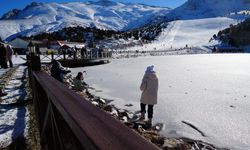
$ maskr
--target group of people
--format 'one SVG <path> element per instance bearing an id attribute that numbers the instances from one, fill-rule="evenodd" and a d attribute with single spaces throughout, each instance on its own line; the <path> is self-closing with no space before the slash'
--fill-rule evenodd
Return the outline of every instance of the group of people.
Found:
<path id="1" fill-rule="evenodd" d="M 6 69 L 8 68 L 8 61 L 9 63 L 9 67 L 13 68 L 11 67 L 13 67 L 12 57 L 14 52 L 13 51 L 13 50 L 10 45 L 8 45 L 5 47 L 3 43 L 0 43 L 0 67 Z M 1 85 L 0 88 L 0 97 L 5 96 L 8 94 L 4 91 L 4 85 Z"/>
<path id="2" fill-rule="evenodd" d="M 51 70 L 51 76 L 55 78 L 57 80 L 63 83 L 64 81 L 64 76 L 69 73 L 71 72 L 71 71 L 63 67 L 59 61 L 55 60 L 53 60 Z M 85 71 L 81 72 L 78 72 L 77 76 L 73 79 L 73 89 L 77 91 L 80 91 L 87 90 L 88 86 L 88 84 L 84 82 L 84 78 L 83 73 L 85 73 Z"/>
<path id="3" fill-rule="evenodd" d="M 6 68 L 11 67 L 12 69 L 13 65 L 12 58 L 14 52 L 11 46 L 9 45 L 8 44 L 5 48 L 4 44 L 0 43 L 0 67 L 6 69 Z M 9 62 L 9 66 L 8 65 Z"/>
<path id="4" fill-rule="evenodd" d="M 140 90 L 142 91 L 140 100 L 141 114 L 139 120 L 144 121 L 145 119 L 145 114 L 147 113 L 148 119 L 146 122 L 151 125 L 152 124 L 153 112 L 153 108 L 156 103 L 157 105 L 158 93 L 158 78 L 155 71 L 154 70 L 154 65 L 152 65 L 147 67 L 140 86 Z M 58 81 L 63 82 L 64 77 L 63 76 L 71 72 L 71 71 L 64 68 L 58 61 L 54 60 L 52 65 L 51 72 L 51 76 L 58 80 Z M 88 86 L 88 84 L 84 82 L 83 72 L 79 72 L 73 80 L 73 89 L 77 90 L 78 91 L 82 91 L 87 90 Z M 148 108 L 146 112 L 146 110 L 146 106 L 148 106 Z"/>

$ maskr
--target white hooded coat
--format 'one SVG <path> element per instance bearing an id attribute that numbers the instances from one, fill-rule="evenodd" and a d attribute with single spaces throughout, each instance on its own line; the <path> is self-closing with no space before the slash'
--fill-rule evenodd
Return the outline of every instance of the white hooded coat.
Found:
<path id="1" fill-rule="evenodd" d="M 142 82 L 140 88 L 142 92 L 141 97 L 141 103 L 151 105 L 157 104 L 158 92 L 158 78 L 155 72 L 153 71 L 151 72 L 146 72 L 142 80 Z"/>

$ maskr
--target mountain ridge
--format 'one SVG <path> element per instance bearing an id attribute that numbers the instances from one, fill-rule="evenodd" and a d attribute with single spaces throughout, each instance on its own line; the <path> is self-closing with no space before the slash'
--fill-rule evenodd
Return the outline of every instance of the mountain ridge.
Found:
<path id="1" fill-rule="evenodd" d="M 152 24 L 157 24 L 161 22 L 167 22 L 181 19 L 184 20 L 208 18 L 223 17 L 238 19 L 242 16 L 243 20 L 246 16 L 237 13 L 243 10 L 249 10 L 250 6 L 250 0 L 189 0 L 182 5 L 172 10 L 167 7 L 159 7 L 136 3 L 128 3 L 116 2 L 108 0 L 101 0 L 96 2 L 91 1 L 87 2 L 47 3 L 38 3 L 34 2 L 27 6 L 22 10 L 13 10 L 3 15 L 2 20 L 0 20 L 0 34 L 1 38 L 7 41 L 17 36 L 29 36 L 39 34 L 44 32 L 49 33 L 54 32 L 69 27 L 86 27 L 97 28 L 103 30 L 126 31 L 146 26 Z M 230 14 L 234 12 L 234 16 Z"/>
<path id="2" fill-rule="evenodd" d="M 37 34 L 43 32 L 51 32 L 59 30 L 65 27 L 79 26 L 86 27 L 92 27 L 100 29 L 108 30 L 123 31 L 143 26 L 149 23 L 154 21 L 154 18 L 157 18 L 163 14 L 167 14 L 170 9 L 165 7 L 159 7 L 142 4 L 125 3 L 109 1 L 105 1 L 101 0 L 96 2 L 79 2 L 57 3 L 32 3 L 28 5 L 22 10 L 15 13 L 10 12 L 6 13 L 4 17 L 0 21 L 0 34 L 3 39 L 7 39 L 14 34 L 19 35 L 32 35 Z"/>
<path id="3" fill-rule="evenodd" d="M 218 17 L 222 17 L 226 16 L 230 17 L 230 13 L 235 12 L 237 12 L 243 10 L 249 10 L 250 8 L 250 0 L 188 0 L 187 2 L 180 6 L 175 9 L 168 14 L 169 18 L 180 19 L 198 19 L 205 18 Z"/>

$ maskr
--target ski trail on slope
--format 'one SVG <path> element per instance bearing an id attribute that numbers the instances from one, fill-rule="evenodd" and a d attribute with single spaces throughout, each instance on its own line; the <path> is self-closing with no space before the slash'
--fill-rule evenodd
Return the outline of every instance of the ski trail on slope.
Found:
<path id="1" fill-rule="evenodd" d="M 159 37 L 157 42 L 156 42 L 157 44 L 165 42 L 164 43 L 167 45 L 173 45 L 173 43 L 178 32 L 183 22 L 184 21 L 175 21 L 170 23 L 168 28 L 163 31 L 161 35 Z"/>

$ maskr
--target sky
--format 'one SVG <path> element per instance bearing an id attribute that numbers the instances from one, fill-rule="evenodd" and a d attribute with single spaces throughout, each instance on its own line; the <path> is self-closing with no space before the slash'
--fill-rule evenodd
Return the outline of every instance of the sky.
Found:
<path id="1" fill-rule="evenodd" d="M 15 8 L 21 9 L 26 8 L 24 7 L 32 2 L 67 2 L 78 1 L 85 2 L 90 0 L 0 0 L 0 16 L 1 16 L 5 13 Z M 179 6 L 188 0 L 114 0 L 112 1 L 127 2 L 138 3 L 142 3 L 155 6 L 161 6 L 166 7 L 175 8 Z M 91 0 L 94 1 L 98 1 L 96 0 Z"/>

